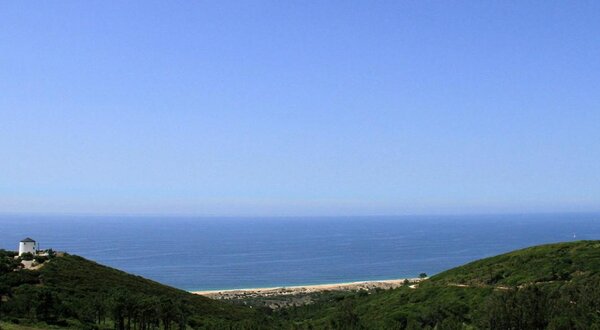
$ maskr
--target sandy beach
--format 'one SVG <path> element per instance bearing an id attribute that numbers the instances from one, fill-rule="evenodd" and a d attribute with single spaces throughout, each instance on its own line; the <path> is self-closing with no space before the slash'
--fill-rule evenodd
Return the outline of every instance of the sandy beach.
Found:
<path id="1" fill-rule="evenodd" d="M 328 291 L 354 291 L 380 289 L 392 289 L 404 285 L 405 280 L 408 280 L 412 285 L 417 283 L 422 280 L 418 278 L 409 278 L 407 279 L 397 279 L 370 281 L 365 281 L 325 284 L 315 285 L 295 286 L 279 287 L 257 288 L 223 290 L 195 291 L 191 293 L 205 296 L 214 299 L 237 299 L 244 298 L 267 297 L 306 294 Z"/>

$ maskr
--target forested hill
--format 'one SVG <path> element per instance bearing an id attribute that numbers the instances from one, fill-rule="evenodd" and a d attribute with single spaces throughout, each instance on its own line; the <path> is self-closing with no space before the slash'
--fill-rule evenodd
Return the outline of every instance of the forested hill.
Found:
<path id="1" fill-rule="evenodd" d="M 514 286 L 557 281 L 567 281 L 584 278 L 600 271 L 600 241 L 580 241 L 576 242 L 560 243 L 532 247 L 480 260 L 443 272 L 432 278 L 430 282 L 437 284 L 463 284 L 473 286 Z"/>
<path id="2" fill-rule="evenodd" d="M 2 263 L 0 270 L 0 318 L 12 324 L 32 324 L 43 329 L 47 327 L 70 327 L 74 329 L 167 329 L 204 328 L 208 329 L 221 328 L 254 328 L 264 323 L 260 313 L 252 309 L 216 301 L 101 265 L 77 256 L 69 255 L 55 257 L 48 261 L 38 270 L 21 270 L 13 271 L 15 264 L 13 252 L 0 251 L 0 259 Z"/>
<path id="3" fill-rule="evenodd" d="M 600 241 L 580 241 L 537 246 L 477 261 L 441 273 L 421 283 L 418 288 L 403 287 L 399 289 L 374 293 L 361 293 L 328 300 L 315 305 L 294 308 L 280 312 L 297 323 L 319 328 L 325 327 L 351 329 L 549 329 L 600 329 Z"/>

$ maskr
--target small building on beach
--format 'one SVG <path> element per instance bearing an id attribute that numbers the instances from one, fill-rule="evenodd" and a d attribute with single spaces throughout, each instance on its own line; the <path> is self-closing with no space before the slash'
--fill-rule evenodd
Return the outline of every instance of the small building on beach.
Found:
<path id="1" fill-rule="evenodd" d="M 20 241 L 19 248 L 19 256 L 23 255 L 25 253 L 30 253 L 34 255 L 37 253 L 37 242 L 34 240 L 28 237 Z"/>

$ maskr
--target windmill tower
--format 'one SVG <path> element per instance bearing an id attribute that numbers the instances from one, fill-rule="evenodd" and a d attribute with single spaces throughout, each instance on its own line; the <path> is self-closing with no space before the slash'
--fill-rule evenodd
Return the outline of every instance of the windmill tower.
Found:
<path id="1" fill-rule="evenodd" d="M 28 237 L 20 241 L 19 248 L 19 256 L 20 256 L 25 253 L 31 253 L 31 254 L 35 255 L 37 251 L 37 245 L 36 241 Z"/>

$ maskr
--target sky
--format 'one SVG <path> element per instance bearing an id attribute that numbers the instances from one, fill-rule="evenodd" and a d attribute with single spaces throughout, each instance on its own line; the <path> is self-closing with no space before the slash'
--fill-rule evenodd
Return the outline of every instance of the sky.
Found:
<path id="1" fill-rule="evenodd" d="M 245 216 L 286 215 L 372 215 L 556 212 L 600 212 L 600 1 L 41 1 L 5 1 L 0 3 L 0 213 L 163 214 Z"/>

